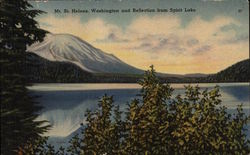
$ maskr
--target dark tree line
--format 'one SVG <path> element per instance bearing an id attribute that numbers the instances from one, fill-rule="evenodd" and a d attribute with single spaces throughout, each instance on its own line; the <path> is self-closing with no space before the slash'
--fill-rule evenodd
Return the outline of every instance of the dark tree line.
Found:
<path id="1" fill-rule="evenodd" d="M 43 126 L 44 121 L 35 121 L 38 115 L 37 113 L 41 107 L 38 106 L 33 97 L 29 95 L 29 91 L 25 87 L 30 84 L 26 82 L 26 75 L 24 75 L 26 59 L 26 46 L 31 44 L 37 41 L 41 41 L 45 35 L 46 32 L 38 27 L 38 23 L 34 19 L 34 17 L 43 12 L 38 10 L 33 10 L 31 5 L 26 0 L 0 0 L 0 50 L 1 56 L 0 60 L 1 70 L 0 80 L 1 86 L 1 92 L 0 96 L 1 104 L 1 154 L 6 155 L 10 155 L 20 153 L 27 148 L 29 148 L 33 142 L 42 137 L 40 135 L 46 131 L 48 126 Z"/>
<path id="2" fill-rule="evenodd" d="M 76 65 L 72 63 L 62 62 L 53 62 L 45 59 L 33 53 L 28 52 L 27 54 L 26 61 L 26 68 L 25 73 L 28 75 L 26 80 L 32 83 L 77 83 L 91 81 L 89 80 L 93 77 L 92 76 L 91 74 L 83 70 L 79 67 Z"/>
<path id="3" fill-rule="evenodd" d="M 26 72 L 29 77 L 27 77 L 27 81 L 34 83 L 51 83 L 49 82 L 58 83 L 102 83 L 136 83 L 144 76 L 139 74 L 127 74 L 105 73 L 90 73 L 82 69 L 76 65 L 72 63 L 68 62 L 60 62 L 50 61 L 43 58 L 33 53 L 28 53 L 27 61 L 29 62 L 26 67 Z M 165 76 L 159 75 L 159 79 L 163 84 L 163 82 L 176 83 L 205 83 L 228 82 L 250 82 L 250 58 L 237 63 L 227 68 L 226 69 L 215 74 L 208 75 L 203 77 L 188 77 L 188 75 L 175 77 Z"/>
<path id="4" fill-rule="evenodd" d="M 243 60 L 227 68 L 226 69 L 219 72 L 217 74 L 211 75 L 207 77 L 207 81 L 214 82 L 250 82 L 250 59 L 245 59 L 247 60 Z"/>

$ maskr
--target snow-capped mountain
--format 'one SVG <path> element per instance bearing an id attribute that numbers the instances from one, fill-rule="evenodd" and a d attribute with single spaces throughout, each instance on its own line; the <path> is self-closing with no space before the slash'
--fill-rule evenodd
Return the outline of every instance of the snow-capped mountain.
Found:
<path id="1" fill-rule="evenodd" d="M 40 56 L 46 59 L 53 61 L 61 61 L 74 63 L 80 67 L 84 70 L 93 73 L 121 73 L 128 74 L 126 73 L 138 74 L 143 73 L 143 71 L 129 65 L 125 63 L 113 55 L 105 53 L 101 50 L 94 47 L 88 43 L 77 37 L 69 34 L 49 34 L 44 38 L 44 42 L 36 43 L 28 47 L 27 46 L 27 51 L 35 53 Z"/>

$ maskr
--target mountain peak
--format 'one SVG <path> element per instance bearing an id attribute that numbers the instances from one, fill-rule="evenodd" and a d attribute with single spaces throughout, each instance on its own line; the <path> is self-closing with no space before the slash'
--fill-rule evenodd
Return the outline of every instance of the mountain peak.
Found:
<path id="1" fill-rule="evenodd" d="M 76 36 L 69 34 L 49 34 L 44 38 L 44 42 L 36 43 L 27 48 L 27 51 L 35 53 L 42 57 L 52 61 L 62 61 L 74 63 L 83 69 L 89 72 L 96 73 L 125 73 L 123 74 L 132 73 L 142 73 L 142 70 L 137 69 L 125 63 L 116 57 L 111 54 L 106 53 L 101 50 L 94 47 L 90 44 Z"/>

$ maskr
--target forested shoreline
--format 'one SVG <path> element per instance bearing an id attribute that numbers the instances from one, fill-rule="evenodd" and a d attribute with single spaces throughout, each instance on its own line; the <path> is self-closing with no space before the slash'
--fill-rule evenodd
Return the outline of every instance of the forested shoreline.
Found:
<path id="1" fill-rule="evenodd" d="M 25 71 L 27 75 L 27 81 L 31 83 L 136 83 L 144 76 L 137 74 L 125 74 L 103 73 L 90 73 L 83 70 L 75 64 L 66 62 L 50 61 L 39 56 L 33 53 L 28 52 L 26 56 L 26 61 L 27 63 L 25 67 Z M 158 77 L 163 84 L 164 82 L 171 83 L 212 83 L 235 82 L 250 82 L 250 67 L 249 69 L 250 60 L 248 59 L 240 62 L 216 74 L 199 77 L 200 76 L 194 77 L 188 77 L 188 75 L 184 76 L 179 75 L 173 76 L 168 75 L 168 76 L 157 73 Z"/>

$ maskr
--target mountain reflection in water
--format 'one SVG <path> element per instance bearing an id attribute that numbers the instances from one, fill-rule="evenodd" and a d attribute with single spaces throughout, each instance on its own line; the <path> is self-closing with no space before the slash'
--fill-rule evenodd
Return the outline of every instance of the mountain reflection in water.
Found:
<path id="1" fill-rule="evenodd" d="M 84 115 L 87 109 L 93 110 L 97 108 L 98 100 L 105 94 L 109 95 L 113 95 L 114 99 L 114 105 L 119 105 L 121 110 L 124 111 L 126 110 L 128 102 L 135 98 L 141 98 L 137 95 L 140 93 L 140 86 L 136 84 L 110 84 L 110 89 L 108 84 L 40 84 L 39 85 L 35 85 L 30 88 L 33 94 L 40 96 L 38 100 L 44 108 L 40 113 L 39 120 L 48 120 L 52 126 L 51 130 L 46 133 L 46 136 L 50 136 L 50 142 L 55 144 L 56 143 L 66 143 L 75 132 L 80 132 L 76 129 L 79 129 L 81 123 L 85 124 L 85 119 Z M 250 109 L 249 96 L 250 92 L 248 83 L 229 83 L 227 84 L 220 84 L 220 92 L 222 96 L 222 105 L 224 105 L 228 108 L 228 112 L 232 113 L 236 112 L 237 105 L 243 103 L 243 108 L 245 113 L 250 114 Z M 173 93 L 173 97 L 179 94 L 183 95 L 185 91 L 182 84 L 174 84 L 170 85 L 176 90 Z M 217 84 L 199 84 L 199 85 L 203 91 L 206 88 L 211 89 Z M 248 124 L 248 130 L 250 127 Z"/>

